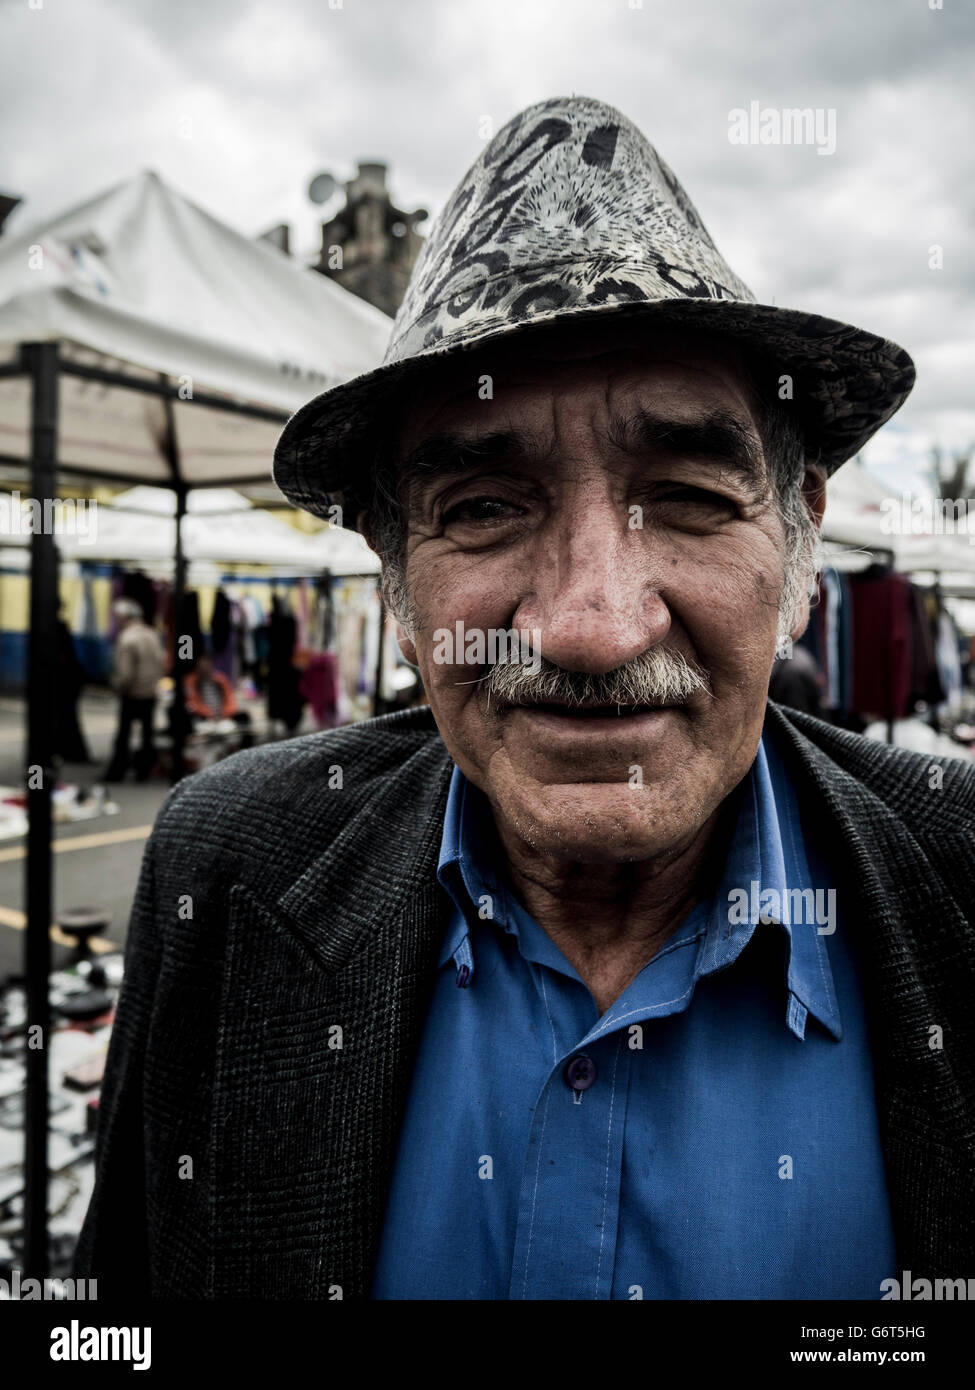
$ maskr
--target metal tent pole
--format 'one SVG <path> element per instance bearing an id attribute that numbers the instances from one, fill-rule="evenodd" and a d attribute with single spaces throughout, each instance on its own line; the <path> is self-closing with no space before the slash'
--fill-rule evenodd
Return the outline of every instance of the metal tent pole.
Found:
<path id="1" fill-rule="evenodd" d="M 183 660 L 180 655 L 180 633 L 178 629 L 186 591 L 186 559 L 183 544 L 183 520 L 185 516 L 187 490 L 182 484 L 175 488 L 176 503 L 175 524 L 172 654 L 173 702 L 172 732 L 173 736 L 172 761 L 172 782 L 177 782 L 184 776 L 184 753 L 186 726 L 182 679 Z M 193 652 L 194 658 L 200 654 Z"/>
<path id="2" fill-rule="evenodd" d="M 48 1268 L 47 1198 L 48 1194 L 48 1055 L 50 1030 L 49 979 L 51 968 L 50 926 L 52 918 L 51 802 L 54 773 L 52 764 L 56 630 L 58 604 L 56 551 L 53 530 L 53 499 L 56 485 L 59 363 L 57 342 L 23 344 L 23 360 L 32 382 L 31 429 L 31 485 L 36 519 L 31 539 L 30 624 L 28 670 L 27 771 L 28 836 L 26 870 L 26 912 L 25 970 L 27 981 L 27 1026 L 24 1183 L 25 1270 L 29 1277 L 44 1279 Z"/>
<path id="3" fill-rule="evenodd" d="M 159 375 L 165 422 L 163 449 L 169 468 L 176 502 L 175 521 L 172 654 L 172 673 L 173 687 L 171 711 L 172 751 L 171 782 L 176 783 L 183 777 L 185 769 L 184 758 L 186 723 L 182 681 L 182 664 L 179 626 L 186 588 L 186 561 L 183 544 L 183 519 L 186 513 L 187 487 L 182 475 L 173 404 L 174 391 L 165 373 Z M 194 659 L 200 654 L 193 652 Z"/>

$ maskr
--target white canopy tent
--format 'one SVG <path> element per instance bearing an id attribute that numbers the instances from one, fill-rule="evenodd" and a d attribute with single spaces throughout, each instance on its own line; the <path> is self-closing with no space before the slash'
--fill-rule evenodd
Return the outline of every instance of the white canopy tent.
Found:
<path id="1" fill-rule="evenodd" d="M 182 521 L 182 547 L 191 583 L 218 582 L 221 564 L 271 567 L 279 577 L 311 575 L 327 571 L 334 577 L 378 575 L 381 563 L 360 535 L 327 524 L 318 533 L 304 533 L 269 512 L 251 504 L 250 500 L 232 488 L 195 489 L 188 497 L 186 514 Z M 88 504 L 85 526 L 55 534 L 61 560 L 132 563 L 154 578 L 170 575 L 174 551 L 176 500 L 173 491 L 143 484 L 121 492 L 109 503 Z M 16 559 L 7 553 L 6 563 L 26 568 L 30 538 L 28 504 L 21 498 L 22 526 L 0 534 L 0 545 L 16 552 Z M 0 494 L 0 517 L 16 515 L 17 500 L 11 493 Z"/>
<path id="2" fill-rule="evenodd" d="M 379 560 L 359 535 L 329 527 L 316 534 L 306 534 L 250 502 L 238 492 L 226 487 L 191 492 L 182 526 L 184 555 L 191 566 L 196 561 L 273 567 L 278 573 L 302 575 L 326 570 L 337 576 L 379 573 Z M 110 506 L 99 505 L 92 541 L 70 534 L 57 539 L 62 554 L 76 559 L 129 560 L 143 563 L 169 560 L 173 553 L 175 530 L 175 498 L 171 491 L 141 484 L 117 495 Z"/>
<path id="3" fill-rule="evenodd" d="M 975 587 L 975 535 L 971 536 L 957 532 L 953 534 L 913 534 L 900 537 L 897 553 L 899 566 L 906 572 L 924 571 L 952 577 L 950 583 Z"/>
<path id="4" fill-rule="evenodd" d="M 267 479 L 280 420 L 318 391 L 379 364 L 392 326 L 387 316 L 325 277 L 301 266 L 271 244 L 253 241 L 209 215 L 148 171 L 26 232 L 0 239 L 0 363 L 16 361 L 22 342 L 60 342 L 64 377 L 60 391 L 58 467 L 163 486 L 174 481 L 163 398 L 137 391 L 169 376 L 181 483 L 188 487 Z M 23 378 L 0 381 L 0 452 L 6 461 L 30 460 L 30 384 Z M 267 418 L 243 417 L 225 408 L 237 402 L 266 408 Z M 124 370 L 125 385 L 100 379 L 99 372 Z M 215 409 L 206 399 L 215 396 L 225 409 Z"/>
<path id="5" fill-rule="evenodd" d="M 840 468 L 827 484 L 827 503 L 822 530 L 830 558 L 841 563 L 845 547 L 861 552 L 863 561 L 867 563 L 872 552 L 885 551 L 890 553 L 897 568 L 906 573 L 928 572 L 951 577 L 950 583 L 971 589 L 975 583 L 975 537 L 960 530 L 948 533 L 906 531 L 905 521 L 913 523 L 913 518 L 903 516 L 901 494 L 888 489 L 855 459 Z"/>
<path id="6" fill-rule="evenodd" d="M 307 537 L 311 554 L 317 557 L 319 566 L 326 568 L 335 576 L 379 574 L 381 567 L 378 556 L 371 550 L 360 534 L 341 527 L 329 524 Z"/>
<path id="7" fill-rule="evenodd" d="M 874 546 L 892 548 L 893 537 L 883 531 L 884 513 L 882 507 L 890 493 L 862 467 L 858 459 L 853 459 L 837 470 L 827 483 L 827 503 L 823 521 L 822 532 L 825 540 L 852 546 Z"/>
<path id="8" fill-rule="evenodd" d="M 268 480 L 274 443 L 287 416 L 317 391 L 380 364 L 391 326 L 387 316 L 266 243 L 251 241 L 176 193 L 151 172 L 146 172 L 35 227 L 0 239 L 0 462 L 29 469 L 30 496 L 43 506 L 57 497 L 58 470 L 122 482 L 163 484 L 176 493 L 173 529 L 177 611 L 185 580 L 182 523 L 190 488 Z M 52 718 L 57 602 L 56 536 L 42 530 L 32 534 L 28 708 L 28 806 L 26 967 L 29 1021 L 47 1035 L 50 961 Z M 27 1052 L 25 1262 L 32 1277 L 45 1277 L 47 1265 L 47 1048 Z M 181 748 L 174 748 L 175 776 L 181 771 Z"/>

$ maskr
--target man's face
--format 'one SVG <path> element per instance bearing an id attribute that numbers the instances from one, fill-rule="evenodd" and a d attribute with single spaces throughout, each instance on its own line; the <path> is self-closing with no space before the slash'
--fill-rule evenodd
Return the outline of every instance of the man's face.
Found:
<path id="1" fill-rule="evenodd" d="M 587 350 L 509 357 L 495 364 L 492 399 L 481 399 L 485 367 L 462 365 L 406 409 L 399 438 L 401 460 L 419 459 L 427 468 L 410 486 L 406 577 L 415 619 L 412 641 L 401 633 L 403 653 L 419 667 L 438 728 L 457 766 L 489 797 L 500 828 L 545 855 L 592 864 L 666 857 L 687 846 L 749 769 L 759 743 L 776 640 L 785 557 L 783 528 L 768 487 L 753 398 L 740 361 L 724 347 L 671 337 L 636 343 L 625 329 L 589 342 Z M 548 704 L 505 704 L 484 693 L 485 666 L 467 664 L 461 644 L 444 653 L 443 630 L 466 634 L 515 629 L 539 633 L 541 656 L 566 671 L 604 675 L 657 647 L 679 654 L 705 673 L 707 688 L 664 708 L 583 713 Z"/>

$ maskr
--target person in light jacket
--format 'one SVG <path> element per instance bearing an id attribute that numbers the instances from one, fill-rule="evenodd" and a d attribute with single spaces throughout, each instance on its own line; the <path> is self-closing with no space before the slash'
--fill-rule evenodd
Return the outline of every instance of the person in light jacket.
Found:
<path id="1" fill-rule="evenodd" d="M 137 722 L 141 725 L 141 743 L 134 760 L 137 781 L 145 781 L 152 770 L 155 760 L 153 728 L 157 684 L 163 673 L 163 652 L 157 633 L 145 622 L 140 605 L 132 599 L 120 598 L 113 608 L 121 629 L 116 640 L 111 684 L 119 697 L 118 726 L 112 755 L 104 780 L 109 783 L 124 780 L 130 763 L 130 745 L 132 725 Z"/>

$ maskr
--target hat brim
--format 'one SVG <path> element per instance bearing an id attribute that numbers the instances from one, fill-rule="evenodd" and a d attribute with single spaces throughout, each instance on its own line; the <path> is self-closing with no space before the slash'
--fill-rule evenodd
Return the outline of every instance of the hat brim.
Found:
<path id="1" fill-rule="evenodd" d="M 610 317 L 646 318 L 649 324 L 673 324 L 727 337 L 763 362 L 766 375 L 791 378 L 791 398 L 810 454 L 831 473 L 860 450 L 867 441 L 901 406 L 913 387 L 916 369 L 908 353 L 895 343 L 848 324 L 818 315 L 740 300 L 683 298 L 636 304 L 611 303 L 533 313 L 530 322 L 514 322 L 432 346 L 399 362 L 391 362 L 319 394 L 296 412 L 287 423 L 275 449 L 273 474 L 276 484 L 293 505 L 328 519 L 340 505 L 342 525 L 354 531 L 381 439 L 403 390 L 417 387 L 439 367 L 477 349 L 513 340 L 527 340 L 537 331 Z"/>

